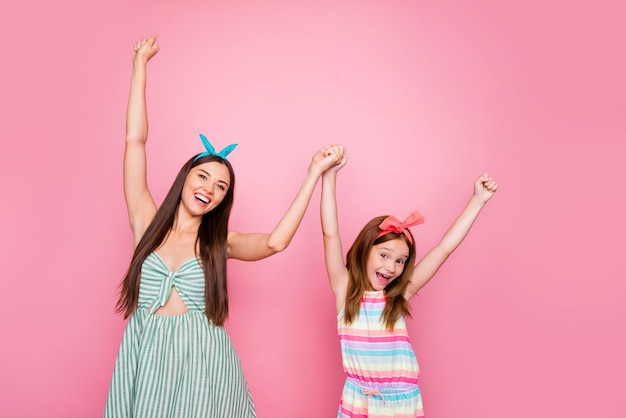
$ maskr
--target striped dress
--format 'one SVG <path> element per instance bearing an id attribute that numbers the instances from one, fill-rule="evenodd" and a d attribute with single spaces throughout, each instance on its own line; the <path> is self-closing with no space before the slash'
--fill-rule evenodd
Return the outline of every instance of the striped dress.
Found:
<path id="1" fill-rule="evenodd" d="M 400 317 L 392 330 L 387 329 L 381 317 L 386 301 L 384 291 L 366 291 L 362 297 L 359 314 L 351 324 L 345 324 L 343 309 L 338 316 L 338 329 L 342 354 L 343 367 L 347 377 L 342 394 L 341 402 L 338 412 L 338 418 L 354 417 L 363 418 L 412 418 L 424 416 L 420 390 L 418 385 L 419 369 L 415 354 L 411 346 L 404 318 Z"/>
<path id="2" fill-rule="evenodd" d="M 172 273 L 157 253 L 153 252 L 146 259 L 142 267 L 138 307 L 129 320 L 121 344 L 115 366 L 104 413 L 105 418 L 121 417 L 128 418 L 188 418 L 212 417 L 217 418 L 243 418 L 256 417 L 255 409 L 237 353 L 224 327 L 211 324 L 205 315 L 204 276 L 199 258 L 190 260 Z M 155 315 L 155 311 L 167 302 L 173 285 L 188 308 L 188 313 L 173 316 Z"/>

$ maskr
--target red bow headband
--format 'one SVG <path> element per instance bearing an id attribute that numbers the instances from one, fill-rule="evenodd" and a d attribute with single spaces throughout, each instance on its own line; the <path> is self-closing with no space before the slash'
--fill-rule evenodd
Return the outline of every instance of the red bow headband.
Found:
<path id="1" fill-rule="evenodd" d="M 411 236 L 408 230 L 409 227 L 417 225 L 424 223 L 424 219 L 421 213 L 416 210 L 409 215 L 405 220 L 401 222 L 396 218 L 394 216 L 390 216 L 383 220 L 379 227 L 381 231 L 377 236 L 377 238 L 381 236 L 391 232 L 398 233 L 404 233 L 408 239 L 411 244 L 413 243 Z"/>

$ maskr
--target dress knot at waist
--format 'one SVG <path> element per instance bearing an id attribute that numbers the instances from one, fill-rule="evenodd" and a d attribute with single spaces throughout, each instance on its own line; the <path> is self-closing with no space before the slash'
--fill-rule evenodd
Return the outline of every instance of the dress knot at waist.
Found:
<path id="1" fill-rule="evenodd" d="M 353 391 L 354 390 L 359 392 L 368 399 L 372 397 L 382 399 L 383 403 L 396 400 L 412 398 L 419 394 L 420 390 L 418 384 L 410 383 L 395 382 L 391 384 L 387 383 L 383 383 L 369 382 L 354 378 L 348 377 L 346 380 L 346 385 L 351 386 Z"/>

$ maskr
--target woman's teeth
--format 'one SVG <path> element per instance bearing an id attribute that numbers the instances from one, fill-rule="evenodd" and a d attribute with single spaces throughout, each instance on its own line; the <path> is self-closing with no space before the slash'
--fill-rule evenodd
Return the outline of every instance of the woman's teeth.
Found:
<path id="1" fill-rule="evenodd" d="M 207 202 L 208 204 L 208 199 L 205 197 L 201 195 L 197 194 L 194 194 L 195 198 L 206 204 Z"/>

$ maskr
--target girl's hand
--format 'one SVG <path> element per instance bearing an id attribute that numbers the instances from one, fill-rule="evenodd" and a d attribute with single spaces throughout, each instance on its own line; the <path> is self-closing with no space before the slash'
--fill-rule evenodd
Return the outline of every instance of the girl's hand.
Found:
<path id="1" fill-rule="evenodd" d="M 311 167 L 317 170 L 320 174 L 330 169 L 337 171 L 345 165 L 347 161 L 347 154 L 344 145 L 329 145 L 318 151 L 313 157 Z"/>
<path id="2" fill-rule="evenodd" d="M 348 157 L 346 149 L 343 145 L 335 145 L 327 152 L 332 155 L 338 161 L 333 165 L 328 168 L 327 171 L 331 171 L 336 172 L 343 168 L 347 162 Z"/>
<path id="3" fill-rule="evenodd" d="M 479 198 L 481 202 L 486 202 L 494 195 L 498 188 L 498 185 L 492 177 L 485 173 L 476 180 L 474 184 L 474 195 Z"/>
<path id="4" fill-rule="evenodd" d="M 148 62 L 159 50 L 158 42 L 157 41 L 156 36 L 149 36 L 151 37 L 144 38 L 136 42 L 134 46 L 135 55 L 135 59 L 137 59 L 144 64 Z"/>

